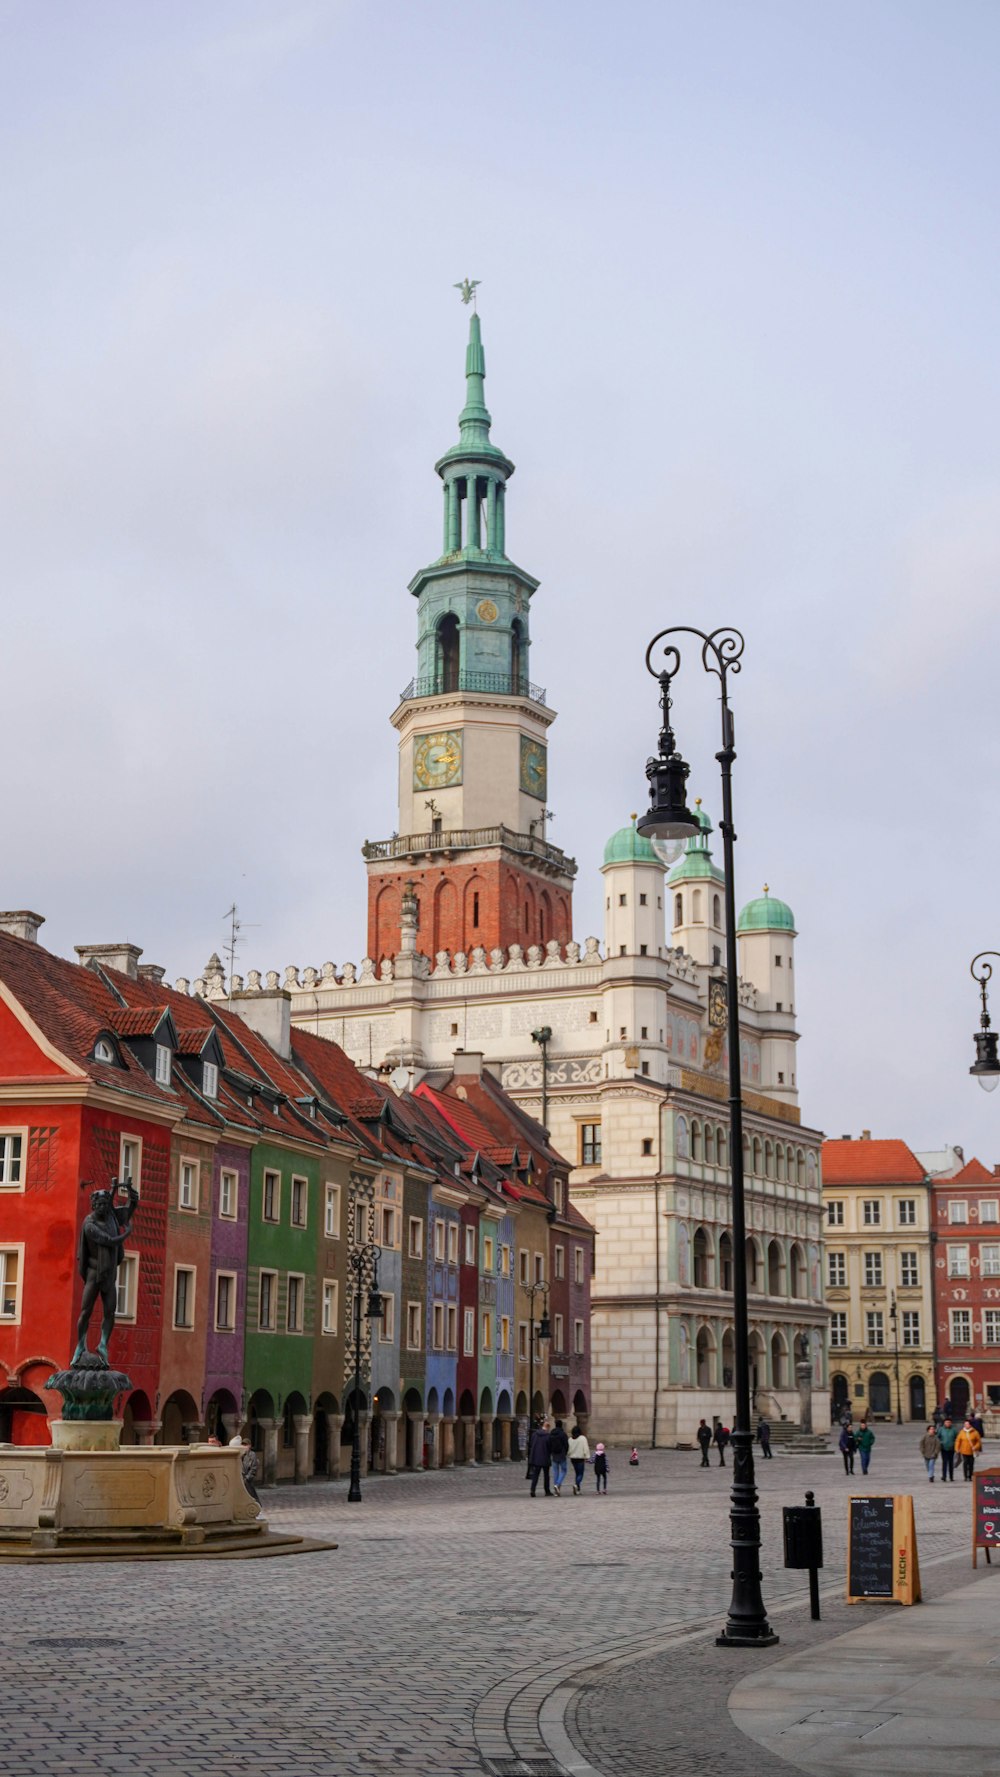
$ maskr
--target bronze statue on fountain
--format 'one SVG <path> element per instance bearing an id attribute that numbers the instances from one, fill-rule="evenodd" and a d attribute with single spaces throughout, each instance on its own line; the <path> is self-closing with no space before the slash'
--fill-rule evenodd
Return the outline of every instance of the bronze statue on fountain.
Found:
<path id="1" fill-rule="evenodd" d="M 124 1255 L 124 1243 L 131 1233 L 139 1195 L 130 1181 L 113 1180 L 110 1187 L 91 1191 L 91 1209 L 81 1228 L 78 1252 L 78 1269 L 84 1283 L 81 1311 L 77 1327 L 77 1345 L 68 1370 L 52 1374 L 48 1386 L 63 1395 L 63 1420 L 111 1420 L 115 1398 L 133 1386 L 128 1376 L 109 1367 L 108 1342 L 116 1320 L 118 1271 Z M 100 1339 L 95 1353 L 89 1350 L 87 1339 L 89 1326 L 98 1296 L 103 1308 Z"/>

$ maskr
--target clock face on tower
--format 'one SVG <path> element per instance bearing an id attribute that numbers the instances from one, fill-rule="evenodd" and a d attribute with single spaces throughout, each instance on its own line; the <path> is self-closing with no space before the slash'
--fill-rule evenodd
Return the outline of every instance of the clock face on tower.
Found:
<path id="1" fill-rule="evenodd" d="M 413 759 L 413 773 L 414 789 L 440 789 L 462 783 L 462 738 L 460 730 L 420 736 L 415 743 Z"/>
<path id="2" fill-rule="evenodd" d="M 520 786 L 522 791 L 544 802 L 547 796 L 547 755 L 545 745 L 522 735 L 520 749 Z"/>

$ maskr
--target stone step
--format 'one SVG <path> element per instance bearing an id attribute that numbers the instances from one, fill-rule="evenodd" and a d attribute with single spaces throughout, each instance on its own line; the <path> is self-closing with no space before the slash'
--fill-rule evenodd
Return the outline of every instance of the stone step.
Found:
<path id="1" fill-rule="evenodd" d="M 834 1455 L 838 1453 L 830 1442 L 828 1435 L 820 1433 L 809 1434 L 799 1432 L 780 1446 L 781 1453 L 789 1455 Z"/>

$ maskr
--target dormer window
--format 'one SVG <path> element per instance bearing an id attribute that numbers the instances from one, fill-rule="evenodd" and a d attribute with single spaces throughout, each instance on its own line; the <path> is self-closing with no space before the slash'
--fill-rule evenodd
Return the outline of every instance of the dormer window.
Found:
<path id="1" fill-rule="evenodd" d="M 171 1051 L 169 1047 L 158 1043 L 156 1047 L 155 1068 L 155 1078 L 158 1084 L 169 1086 L 171 1078 Z"/>
<path id="2" fill-rule="evenodd" d="M 96 1060 L 114 1064 L 116 1057 L 112 1045 L 105 1039 L 98 1039 L 94 1048 L 94 1056 Z"/>
<path id="3" fill-rule="evenodd" d="M 203 1065 L 203 1090 L 206 1097 L 216 1099 L 218 1095 L 218 1068 L 216 1064 L 206 1061 Z"/>

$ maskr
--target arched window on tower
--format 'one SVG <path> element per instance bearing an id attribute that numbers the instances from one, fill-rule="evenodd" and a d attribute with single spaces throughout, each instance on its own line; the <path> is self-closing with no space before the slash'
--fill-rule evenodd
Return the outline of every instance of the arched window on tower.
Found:
<path id="1" fill-rule="evenodd" d="M 692 921 L 696 923 L 700 923 L 702 918 L 701 901 L 702 897 L 702 893 L 700 889 L 694 889 L 692 897 Z"/>
<path id="2" fill-rule="evenodd" d="M 523 694 L 523 682 L 525 675 L 525 669 L 523 629 L 520 619 L 514 618 L 511 630 L 511 693 L 517 695 Z"/>
<path id="3" fill-rule="evenodd" d="M 681 892 L 676 892 L 674 900 L 674 923 L 675 927 L 680 927 L 683 923 L 683 898 Z"/>
<path id="4" fill-rule="evenodd" d="M 437 645 L 436 676 L 441 692 L 456 692 L 459 688 L 459 671 L 460 647 L 458 619 L 452 612 L 442 617 L 437 630 Z"/>
<path id="5" fill-rule="evenodd" d="M 713 896 L 713 924 L 717 929 L 721 928 L 721 904 L 719 895 Z"/>

